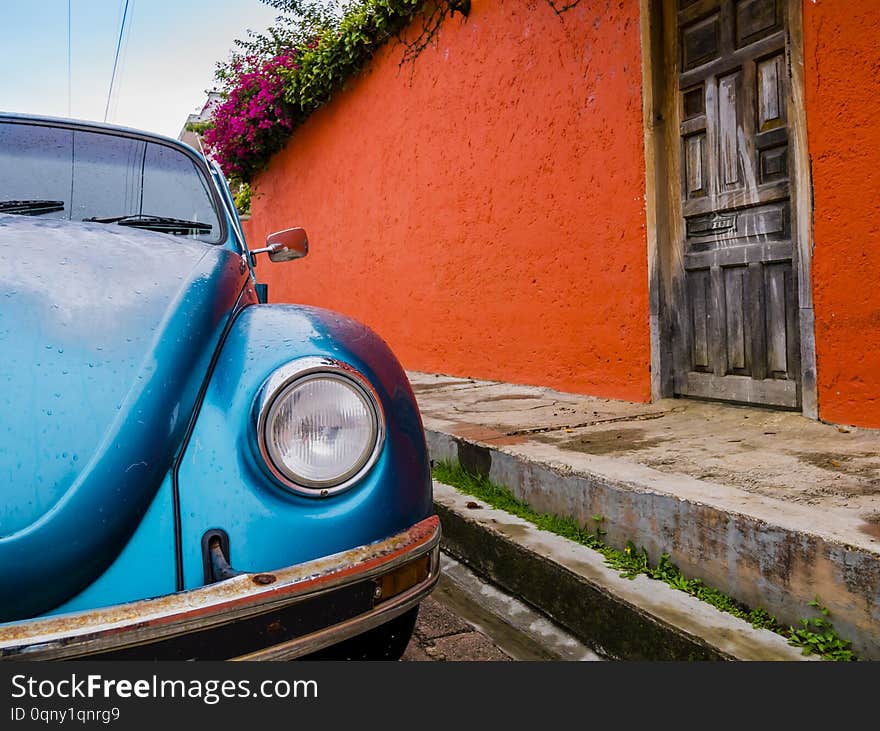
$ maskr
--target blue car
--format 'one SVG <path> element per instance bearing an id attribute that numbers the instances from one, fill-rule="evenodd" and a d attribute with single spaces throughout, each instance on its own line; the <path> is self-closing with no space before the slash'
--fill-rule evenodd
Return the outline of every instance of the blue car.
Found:
<path id="1" fill-rule="evenodd" d="M 267 303 L 266 287 L 257 282 L 257 263 L 270 267 L 307 255 L 305 231 L 294 227 L 269 236 L 264 246 L 248 249 L 226 180 L 217 166 L 182 142 L 136 130 L 61 119 L 0 114 L 0 633 L 1 659 L 289 659 L 296 658 L 399 659 L 411 636 L 419 605 L 438 580 L 440 525 L 433 511 L 430 468 L 421 418 L 407 376 L 389 347 L 369 328 L 340 314 L 314 307 Z"/>

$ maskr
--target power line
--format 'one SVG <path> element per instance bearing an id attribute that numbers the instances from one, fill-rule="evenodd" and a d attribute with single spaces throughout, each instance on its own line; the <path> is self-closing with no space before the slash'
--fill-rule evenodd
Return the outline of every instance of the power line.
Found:
<path id="1" fill-rule="evenodd" d="M 72 116 L 71 112 L 72 106 L 72 90 L 71 52 L 71 6 L 72 0 L 68 0 L 67 25 L 68 23 L 67 36 L 67 55 L 68 77 L 68 117 Z"/>
<path id="2" fill-rule="evenodd" d="M 127 26 L 123 34 L 123 38 L 116 76 L 118 80 L 112 93 L 110 108 L 110 113 L 107 118 L 111 120 L 116 119 L 121 95 L 121 89 L 125 78 L 127 57 L 131 39 L 137 6 L 136 0 L 130 0 L 128 11 Z"/>
<path id="3" fill-rule="evenodd" d="M 128 8 L 129 0 L 125 0 L 125 5 L 123 10 L 122 19 L 120 26 L 116 50 L 113 67 L 105 110 L 104 120 L 106 123 L 108 116 L 111 96 L 116 73 L 125 25 Z"/>

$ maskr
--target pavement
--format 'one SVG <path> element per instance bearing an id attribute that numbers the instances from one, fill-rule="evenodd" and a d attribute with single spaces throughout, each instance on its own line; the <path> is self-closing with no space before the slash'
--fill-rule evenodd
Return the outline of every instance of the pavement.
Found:
<path id="1" fill-rule="evenodd" d="M 512 658 L 495 645 L 489 637 L 446 607 L 434 597 L 429 597 L 421 602 L 419 615 L 413 637 L 400 660 L 406 662 L 438 661 L 510 661 Z"/>
<path id="2" fill-rule="evenodd" d="M 460 562 L 442 552 L 441 557 L 441 574 L 436 589 L 421 604 L 414 634 L 403 656 L 402 661 L 597 661 L 603 659 L 570 634 L 528 605 L 485 581 Z"/>
<path id="3" fill-rule="evenodd" d="M 863 659 L 880 659 L 880 431 L 824 424 L 790 412 L 679 399 L 643 404 L 608 400 L 528 386 L 410 371 L 409 377 L 421 411 L 432 460 L 451 459 L 507 488 L 538 511 L 573 517 L 590 530 L 602 528 L 607 543 L 623 550 L 629 540 L 655 560 L 665 551 L 688 578 L 698 578 L 750 607 L 763 607 L 783 623 L 793 625 L 817 612 L 809 603 L 818 598 L 837 631 Z M 502 553 L 525 574 L 544 568 L 529 579 L 543 590 L 525 600 L 583 639 L 598 631 L 604 654 L 610 657 L 715 657 L 725 659 L 795 659 L 800 652 L 737 621 L 731 625 L 723 614 L 654 580 L 622 580 L 586 555 L 565 553 L 574 545 L 497 514 L 490 518 L 490 508 L 470 509 L 443 486 L 435 486 L 435 501 L 444 523 L 447 551 L 519 596 L 532 591 L 520 575 L 503 576 Z M 631 627 L 671 629 L 670 637 L 655 636 L 658 651 L 614 637 L 611 627 L 625 616 Z M 542 585 L 542 575 L 556 576 L 553 586 Z M 507 541 L 501 548 L 486 541 Z"/>

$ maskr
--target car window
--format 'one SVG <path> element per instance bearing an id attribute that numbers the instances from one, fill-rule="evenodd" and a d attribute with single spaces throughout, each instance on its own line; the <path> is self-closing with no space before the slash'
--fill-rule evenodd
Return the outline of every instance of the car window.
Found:
<path id="1" fill-rule="evenodd" d="M 69 202 L 70 197 L 73 130 L 67 129 L 0 123 L 0 200 L 26 200 L 49 199 Z M 45 217 L 58 218 L 70 218 L 69 206 L 63 211 L 46 213 Z"/>
<path id="2" fill-rule="evenodd" d="M 197 222 L 204 225 L 197 229 L 176 231 L 170 233 L 213 243 L 220 242 L 222 233 L 220 221 L 206 178 L 188 155 L 170 146 L 140 139 L 90 131 L 16 123 L 0 123 L 0 213 L 3 201 L 57 201 L 63 203 L 62 210 L 30 211 L 29 215 L 74 220 L 150 216 Z M 142 226 L 139 221 L 126 220 L 125 224 Z"/>
<path id="3" fill-rule="evenodd" d="M 70 218 L 80 220 L 91 217 L 111 217 L 141 212 L 140 207 L 142 195 L 141 173 L 146 145 L 144 141 L 130 138 L 75 132 L 72 149 L 72 176 Z"/>
<path id="4" fill-rule="evenodd" d="M 155 144 L 149 144 L 146 151 L 145 166 L 149 174 L 145 174 L 143 186 L 143 211 L 159 210 L 164 215 L 190 220 L 195 220 L 214 224 L 215 231 L 219 227 L 206 180 L 198 171 L 192 159 L 167 146 Z"/>

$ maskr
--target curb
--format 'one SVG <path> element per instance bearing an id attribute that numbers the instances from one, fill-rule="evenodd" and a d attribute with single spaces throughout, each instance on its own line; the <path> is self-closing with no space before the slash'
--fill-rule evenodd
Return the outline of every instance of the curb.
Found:
<path id="1" fill-rule="evenodd" d="M 877 600 L 880 595 L 880 554 L 875 542 L 864 534 L 851 516 L 841 516 L 827 510 L 819 521 L 814 510 L 683 476 L 671 475 L 609 458 L 568 453 L 551 446 L 525 442 L 512 445 L 490 444 L 440 431 L 426 419 L 426 437 L 431 461 L 448 460 L 459 463 L 467 470 L 507 487 L 513 495 L 537 511 L 572 517 L 587 526 L 593 514 L 602 514 L 606 543 L 621 550 L 630 540 L 655 559 L 666 552 L 686 576 L 700 580 L 749 606 L 765 608 L 783 624 L 795 626 L 812 611 L 809 605 L 818 596 L 830 612 L 834 627 L 863 659 L 880 659 Z"/>
<path id="2" fill-rule="evenodd" d="M 667 661 L 719 660 L 786 661 L 818 660 L 817 656 L 805 656 L 778 634 L 754 627 L 699 600 L 643 575 L 628 580 L 606 565 L 601 554 L 552 533 L 538 529 L 526 521 L 481 503 L 449 486 L 434 481 L 434 506 L 443 526 L 443 549 L 476 572 L 546 615 L 604 658 L 622 660 Z"/>
<path id="3" fill-rule="evenodd" d="M 441 573 L 439 581 L 432 595 L 435 599 L 485 635 L 503 652 L 516 661 L 601 661 L 605 659 L 600 656 L 537 610 L 485 580 L 444 550 L 441 554 Z"/>

